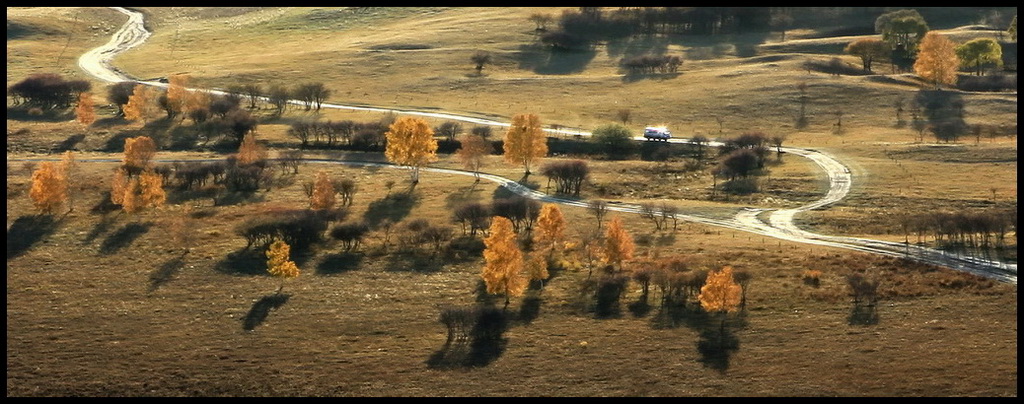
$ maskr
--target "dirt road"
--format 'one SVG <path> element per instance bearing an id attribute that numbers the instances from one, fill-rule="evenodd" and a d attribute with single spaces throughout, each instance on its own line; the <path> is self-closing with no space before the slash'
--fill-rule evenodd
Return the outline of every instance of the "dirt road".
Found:
<path id="1" fill-rule="evenodd" d="M 828 177 L 829 189 L 823 198 L 796 208 L 779 210 L 743 209 L 732 219 L 724 220 L 688 215 L 676 215 L 677 219 L 740 230 L 790 241 L 842 248 L 911 259 L 964 271 L 1006 282 L 1017 284 L 1017 265 L 969 256 L 948 254 L 943 251 L 899 243 L 859 238 L 822 235 L 797 228 L 793 218 L 799 213 L 822 208 L 845 198 L 853 185 L 853 175 L 847 167 L 834 157 L 818 150 L 787 147 L 780 151 L 810 159 L 816 163 Z M 143 43 L 151 35 L 144 27 L 142 14 L 118 7 L 112 8 L 128 16 L 128 21 L 115 33 L 110 42 L 83 55 L 78 64 L 84 71 L 101 80 L 115 82 L 135 79 L 111 65 L 111 60 L 118 54 Z M 331 108 L 392 113 L 461 121 L 475 124 L 507 127 L 510 123 L 483 118 L 443 113 L 324 103 L 321 108 Z M 586 201 L 563 199 L 532 190 L 512 180 L 494 175 L 482 174 L 481 178 L 498 183 L 516 193 L 543 201 L 586 207 Z M 640 205 L 616 204 L 609 206 L 609 210 L 631 213 L 640 213 Z M 464 171 L 423 167 L 422 171 L 474 175 Z M 587 132 L 546 129 L 550 133 L 589 136 Z M 330 161 L 332 163 L 386 165 L 373 163 Z M 155 82 L 143 83 L 163 87 L 167 84 Z M 768 214 L 768 222 L 762 221 L 759 217 Z M 687 139 L 673 139 L 672 142 L 687 142 Z M 711 146 L 721 146 L 712 141 Z M 645 141 L 641 136 L 636 141 Z"/>

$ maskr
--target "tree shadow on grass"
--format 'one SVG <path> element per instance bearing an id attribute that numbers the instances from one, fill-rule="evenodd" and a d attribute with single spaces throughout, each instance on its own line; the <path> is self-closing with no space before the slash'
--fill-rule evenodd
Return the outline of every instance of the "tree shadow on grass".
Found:
<path id="1" fill-rule="evenodd" d="M 503 336 L 509 326 L 509 314 L 503 310 L 490 306 L 480 306 L 475 311 L 474 323 L 468 337 L 453 340 L 449 338 L 443 347 L 430 356 L 426 362 L 428 367 L 434 369 L 448 369 L 485 367 L 494 361 L 502 355 L 507 346 L 508 339 Z"/>
<path id="2" fill-rule="evenodd" d="M 649 302 L 649 293 L 644 293 L 636 302 L 630 303 L 627 307 L 634 317 L 644 317 L 652 311 L 653 307 Z"/>
<path id="3" fill-rule="evenodd" d="M 537 294 L 532 294 L 523 298 L 516 319 L 520 322 L 526 325 L 530 324 L 539 316 L 542 300 Z"/>
<path id="4" fill-rule="evenodd" d="M 85 139 L 86 135 L 84 134 L 76 134 L 70 136 L 63 141 L 54 146 L 51 150 L 51 152 L 56 153 L 62 153 L 71 150 L 75 150 L 75 147 Z"/>
<path id="5" fill-rule="evenodd" d="M 118 215 L 110 215 L 104 214 L 82 241 L 83 244 L 87 244 L 93 242 L 100 236 L 110 231 L 117 221 Z"/>
<path id="6" fill-rule="evenodd" d="M 865 305 L 855 304 L 852 309 L 848 319 L 848 325 L 877 325 L 879 321 L 879 316 L 875 305 Z"/>
<path id="7" fill-rule="evenodd" d="M 341 252 L 343 253 L 332 254 L 325 257 L 317 266 L 316 270 L 318 274 L 327 275 L 333 275 L 347 272 L 358 269 L 361 265 L 364 258 L 363 254 L 352 252 Z"/>
<path id="8" fill-rule="evenodd" d="M 152 222 L 147 222 L 143 223 L 133 222 L 125 225 L 120 229 L 109 235 L 102 243 L 99 250 L 100 254 L 107 255 L 113 254 L 130 245 L 139 237 L 146 233 L 153 224 Z"/>
<path id="9" fill-rule="evenodd" d="M 291 296 L 288 294 L 284 294 L 277 293 L 264 296 L 257 301 L 242 320 L 244 331 L 252 331 L 266 320 L 271 310 L 277 309 L 284 305 Z"/>
<path id="10" fill-rule="evenodd" d="M 697 349 L 700 355 L 699 361 L 706 367 L 716 370 L 723 373 L 728 370 L 729 366 L 730 358 L 735 352 L 739 350 L 740 343 L 738 338 L 733 334 L 727 321 L 726 326 L 722 327 L 718 325 L 718 321 L 711 321 L 705 328 L 701 330 L 699 341 L 697 343 Z"/>
<path id="11" fill-rule="evenodd" d="M 150 274 L 148 291 L 150 294 L 168 282 L 183 268 L 185 263 L 184 259 L 185 253 L 164 263 L 158 268 Z"/>
<path id="12" fill-rule="evenodd" d="M 220 261 L 215 265 L 215 269 L 223 273 L 239 275 L 267 275 L 266 256 L 256 249 L 243 248 L 233 252 L 229 253 Z"/>
<path id="13" fill-rule="evenodd" d="M 7 259 L 9 260 L 25 253 L 41 240 L 56 231 L 62 221 L 56 219 L 51 215 L 28 215 L 17 218 L 7 230 Z"/>
<path id="14" fill-rule="evenodd" d="M 377 200 L 370 203 L 363 217 L 364 222 L 372 229 L 376 229 L 386 220 L 393 223 L 397 223 L 404 219 L 418 203 L 419 198 L 416 194 L 400 192 L 392 194 Z"/>
<path id="15" fill-rule="evenodd" d="M 394 272 L 436 273 L 443 269 L 445 264 L 449 262 L 434 254 L 428 256 L 421 252 L 415 251 L 408 252 L 393 252 L 387 256 L 386 270 Z"/>

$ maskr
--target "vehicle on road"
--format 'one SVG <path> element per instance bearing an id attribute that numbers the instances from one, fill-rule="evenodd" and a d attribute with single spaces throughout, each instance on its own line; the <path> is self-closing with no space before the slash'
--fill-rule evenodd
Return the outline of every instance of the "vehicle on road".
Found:
<path id="1" fill-rule="evenodd" d="M 667 127 L 661 126 L 650 126 L 645 128 L 643 137 L 647 140 L 662 141 L 666 141 L 672 137 L 671 133 Z"/>

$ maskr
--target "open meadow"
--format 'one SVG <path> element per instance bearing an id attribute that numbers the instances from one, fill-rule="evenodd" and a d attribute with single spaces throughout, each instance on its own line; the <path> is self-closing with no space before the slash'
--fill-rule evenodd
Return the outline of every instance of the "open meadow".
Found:
<path id="1" fill-rule="evenodd" d="M 340 162 L 388 163 L 382 150 L 353 143 L 325 146 L 319 137 L 302 150 L 303 163 L 268 160 L 255 187 L 239 192 L 226 175 L 196 186 L 174 175 L 204 163 L 235 162 L 238 146 L 229 135 L 211 136 L 195 119 L 126 120 L 107 96 L 109 86 L 78 69 L 78 56 L 107 42 L 126 16 L 109 8 L 8 8 L 8 87 L 37 72 L 90 81 L 97 121 L 82 126 L 73 109 L 32 111 L 7 99 L 7 397 L 68 396 L 1002 396 L 1017 396 L 1017 285 L 900 258 L 788 241 L 723 227 L 610 210 L 598 218 L 592 208 L 561 204 L 566 236 L 544 282 L 532 281 L 520 297 L 488 293 L 482 274 L 486 236 L 456 219 L 466 205 L 495 206 L 515 199 L 508 189 L 487 178 L 477 181 L 465 167 L 448 139 L 414 184 L 404 167 Z M 783 146 L 826 151 L 850 168 L 854 185 L 845 200 L 796 216 L 796 224 L 812 232 L 939 246 L 942 238 L 906 224 L 913 215 L 944 211 L 1013 216 L 1011 230 L 983 252 L 1016 265 L 1016 43 L 1000 36 L 1015 8 L 935 8 L 925 15 L 931 27 L 957 41 L 999 36 L 1013 90 L 975 91 L 952 88 L 936 92 L 913 73 L 890 73 L 890 64 L 876 61 L 875 74 L 861 73 L 861 59 L 842 51 L 855 38 L 870 37 L 881 8 L 791 8 L 796 21 L 788 31 L 693 34 L 662 34 L 596 39 L 581 48 L 553 52 L 530 15 L 548 13 L 552 32 L 565 8 L 407 8 L 140 7 L 153 34 L 144 44 L 115 58 L 116 68 L 142 80 L 186 74 L 195 88 L 226 89 L 250 83 L 291 86 L 319 81 L 331 90 L 327 103 L 448 113 L 507 122 L 516 114 L 536 113 L 544 124 L 583 132 L 618 122 L 639 135 L 647 125 L 668 125 L 678 139 L 702 136 L 717 142 L 756 132 L 785 139 Z M 816 164 L 769 148 L 753 189 L 733 191 L 712 173 L 720 157 L 713 150 L 699 157 L 693 145 L 641 142 L 625 157 L 604 154 L 585 137 L 552 135 L 551 153 L 534 163 L 532 175 L 503 159 L 500 149 L 482 158 L 480 170 L 553 196 L 556 191 L 543 166 L 585 160 L 590 174 L 573 200 L 672 207 L 676 213 L 725 221 L 748 209 L 786 209 L 817 201 L 828 191 L 828 179 Z M 291 250 L 300 275 L 286 280 L 271 275 L 261 241 L 245 238 L 258 225 L 308 211 L 317 173 L 354 185 L 350 204 L 340 203 L 314 236 Z M 254 132 L 267 157 L 283 159 L 302 146 L 294 125 L 301 122 L 388 123 L 403 115 L 291 105 L 281 113 L 265 102 L 246 110 L 258 124 Z M 112 179 L 125 157 L 125 140 L 139 135 L 156 141 L 153 165 L 167 170 L 163 205 L 130 214 L 111 202 Z M 915 125 L 910 101 L 940 99 L 959 105 L 963 120 L 986 130 L 943 143 Z M 69 198 L 55 215 L 40 214 L 31 197 L 35 170 L 70 151 L 77 162 L 69 173 Z M 707 273 L 727 266 L 742 275 L 742 307 L 726 315 L 703 310 L 697 295 Z M 613 219 L 621 219 L 636 248 L 631 259 L 608 267 L 585 243 L 600 241 Z M 679 71 L 636 75 L 623 67 L 623 59 L 650 54 L 682 56 Z M 851 296 L 851 274 L 876 282 L 868 305 Z M 366 224 L 359 243 L 351 246 L 333 231 L 345 224 Z M 542 253 L 531 238 L 539 223 L 517 233 L 529 259 Z M 475 308 L 478 316 L 460 323 L 445 316 Z M 492 57 L 479 71 L 470 60 L 479 51 Z M 820 69 L 836 57 L 842 62 L 841 75 Z M 490 140 L 501 141 L 506 129 L 494 126 Z M 649 275 L 670 266 L 678 277 Z M 432 128 L 448 120 L 426 118 Z"/>

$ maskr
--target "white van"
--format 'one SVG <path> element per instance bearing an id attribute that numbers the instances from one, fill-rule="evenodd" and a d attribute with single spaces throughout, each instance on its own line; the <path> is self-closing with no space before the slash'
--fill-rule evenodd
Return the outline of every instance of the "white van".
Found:
<path id="1" fill-rule="evenodd" d="M 656 140 L 666 141 L 672 137 L 670 131 L 665 127 L 655 127 L 646 127 L 643 135 L 645 139 L 650 140 Z"/>

